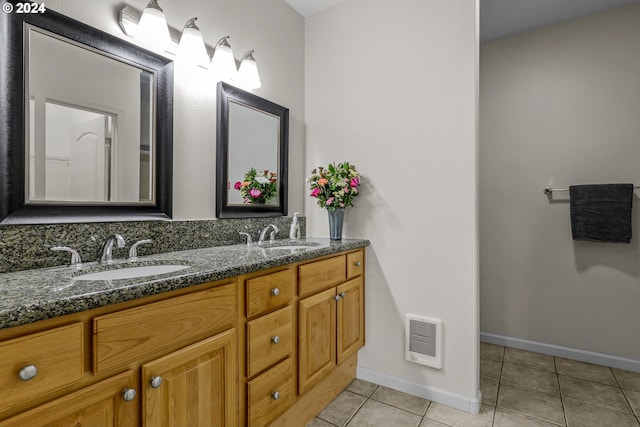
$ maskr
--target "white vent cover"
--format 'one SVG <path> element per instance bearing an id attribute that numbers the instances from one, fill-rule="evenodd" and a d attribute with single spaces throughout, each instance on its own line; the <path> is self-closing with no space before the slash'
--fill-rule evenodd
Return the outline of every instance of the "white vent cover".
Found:
<path id="1" fill-rule="evenodd" d="M 442 367 L 442 333 L 443 325 L 442 320 L 425 317 L 411 314 L 406 314 L 406 359 L 409 361 L 433 367 L 439 369 Z"/>

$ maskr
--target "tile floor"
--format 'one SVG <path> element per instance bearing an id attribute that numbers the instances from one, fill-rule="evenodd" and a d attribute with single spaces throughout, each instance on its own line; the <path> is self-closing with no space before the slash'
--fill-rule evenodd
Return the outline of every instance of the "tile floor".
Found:
<path id="1" fill-rule="evenodd" d="M 640 427 L 640 374 L 489 344 L 481 343 L 481 387 L 483 402 L 480 414 L 474 415 L 365 381 L 356 379 L 321 412 L 307 427 L 359 427 L 363 426 L 420 427 L 527 427 L 531 426 L 540 427 L 566 426 L 571 427 Z"/>

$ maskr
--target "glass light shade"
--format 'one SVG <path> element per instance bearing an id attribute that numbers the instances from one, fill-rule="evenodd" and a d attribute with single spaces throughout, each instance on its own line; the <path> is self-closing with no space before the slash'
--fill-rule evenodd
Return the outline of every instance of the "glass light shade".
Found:
<path id="1" fill-rule="evenodd" d="M 145 9 L 144 9 L 135 33 L 135 38 L 145 45 L 157 50 L 163 51 L 169 48 L 171 41 L 170 35 L 165 16 L 162 10 L 158 5 L 156 0 L 151 0 Z"/>
<path id="2" fill-rule="evenodd" d="M 256 62 L 252 54 L 254 51 L 249 51 L 244 55 L 239 68 L 238 73 L 238 83 L 242 86 L 248 89 L 255 89 L 261 87 L 261 82 Z"/>
<path id="3" fill-rule="evenodd" d="M 216 45 L 212 59 L 210 68 L 214 75 L 215 81 L 222 81 L 231 82 L 235 80 L 237 76 L 236 64 L 233 52 L 226 40 L 228 36 L 221 39 Z"/>
<path id="4" fill-rule="evenodd" d="M 194 64 L 207 67 L 209 63 L 209 58 L 203 39 L 202 35 L 195 23 L 196 18 L 193 18 L 188 21 L 183 30 L 178 49 L 178 57 Z"/>

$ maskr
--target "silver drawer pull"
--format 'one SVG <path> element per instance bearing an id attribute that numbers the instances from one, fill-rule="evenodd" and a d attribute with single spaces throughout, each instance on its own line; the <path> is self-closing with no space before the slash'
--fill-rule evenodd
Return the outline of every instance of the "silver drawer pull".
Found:
<path id="1" fill-rule="evenodd" d="M 336 301 L 339 301 L 341 297 L 340 295 L 337 295 L 332 298 Z"/>
<path id="2" fill-rule="evenodd" d="M 343 292 L 339 294 L 340 297 L 344 299 L 347 295 L 345 292 Z"/>
<path id="3" fill-rule="evenodd" d="M 271 339 L 271 340 L 273 344 L 277 344 L 281 341 L 280 340 L 279 336 L 273 336 Z"/>
<path id="4" fill-rule="evenodd" d="M 279 392 L 276 391 L 271 394 L 272 398 L 272 399 L 276 401 L 280 399 L 280 395 Z"/>
<path id="5" fill-rule="evenodd" d="M 150 383 L 152 388 L 158 388 L 162 385 L 163 381 L 162 377 L 160 376 L 155 376 L 150 379 Z"/>
<path id="6" fill-rule="evenodd" d="M 356 267 L 360 267 L 361 266 L 361 262 L 359 261 L 355 261 L 354 264 Z"/>
<path id="7" fill-rule="evenodd" d="M 37 375 L 38 371 L 37 367 L 34 365 L 30 365 L 23 367 L 19 372 L 19 376 L 20 380 L 24 381 L 28 381 L 32 379 Z"/>
<path id="8" fill-rule="evenodd" d="M 122 394 L 124 400 L 126 401 L 130 401 L 134 400 L 136 396 L 136 392 L 135 389 L 129 388 L 127 389 L 125 389 Z"/>
<path id="9" fill-rule="evenodd" d="M 279 288 L 275 288 L 271 289 L 271 295 L 275 296 L 279 296 L 280 295 L 280 291 Z"/>

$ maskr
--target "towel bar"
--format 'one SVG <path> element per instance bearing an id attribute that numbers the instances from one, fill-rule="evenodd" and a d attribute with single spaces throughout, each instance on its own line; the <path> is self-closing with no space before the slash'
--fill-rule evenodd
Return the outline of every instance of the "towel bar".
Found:
<path id="1" fill-rule="evenodd" d="M 543 191 L 544 194 L 549 196 L 550 195 L 555 192 L 565 192 L 569 191 L 569 188 L 565 188 L 553 189 L 550 187 L 546 187 Z M 640 188 L 640 186 L 634 186 L 634 190 Z"/>

